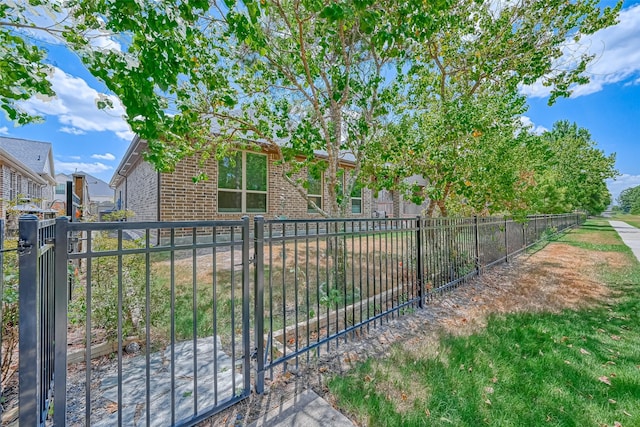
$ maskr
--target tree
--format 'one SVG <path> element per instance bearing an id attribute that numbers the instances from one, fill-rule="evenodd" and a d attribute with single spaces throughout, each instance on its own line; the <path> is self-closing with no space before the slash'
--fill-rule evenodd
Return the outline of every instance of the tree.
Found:
<path id="1" fill-rule="evenodd" d="M 87 0 L 57 1 L 31 0 L 27 2 L 3 3 L 0 7 L 0 58 L 0 106 L 12 121 L 22 124 L 37 120 L 20 108 L 20 101 L 34 96 L 55 97 L 48 77 L 53 68 L 47 64 L 47 54 L 39 40 L 63 44 L 77 54 L 92 74 L 102 81 L 121 101 L 126 111 L 126 119 L 134 132 L 147 139 L 154 140 L 187 133 L 194 118 L 189 112 L 174 110 L 188 95 L 181 90 L 182 81 L 188 80 L 197 85 L 198 74 L 193 73 L 193 58 L 203 40 L 197 24 L 200 16 L 209 9 L 208 1 L 194 0 L 177 3 L 166 0 L 146 2 Z M 165 153 L 169 158 L 151 157 L 152 161 L 161 169 L 172 163 L 172 153 Z M 105 98 L 96 100 L 99 107 L 108 108 L 111 100 Z"/>
<path id="2" fill-rule="evenodd" d="M 365 149 L 379 134 L 380 126 L 396 99 L 392 83 L 408 59 L 405 48 L 408 40 L 429 33 L 430 11 L 446 7 L 441 3 L 397 2 L 364 0 L 316 1 L 266 0 L 259 3 L 226 1 L 223 5 L 214 2 L 215 13 L 207 17 L 207 38 L 210 42 L 206 59 L 197 61 L 203 80 L 215 81 L 216 85 L 191 87 L 194 102 L 187 107 L 201 118 L 201 129 L 215 129 L 217 138 L 202 134 L 196 149 L 222 154 L 240 141 L 252 147 L 256 142 L 274 152 L 285 166 L 285 178 L 306 198 L 308 180 L 297 173 L 306 168 L 318 178 L 322 172 L 328 189 L 327 203 L 322 208 L 308 201 L 326 216 L 344 215 L 352 190 L 356 187 Z M 193 141 L 186 140 L 166 145 L 168 151 L 181 151 L 194 146 Z M 355 169 L 342 179 L 340 160 L 346 158 L 355 161 Z M 316 153 L 323 153 L 327 159 L 318 162 Z"/>
<path id="3" fill-rule="evenodd" d="M 640 185 L 635 187 L 627 188 L 621 192 L 618 198 L 618 202 L 621 209 L 623 213 L 640 214 Z"/>
<path id="4" fill-rule="evenodd" d="M 575 210 L 583 210 L 593 214 L 598 214 L 605 210 L 611 201 L 611 197 L 605 183 L 605 179 L 617 177 L 618 173 L 615 167 L 615 154 L 606 156 L 603 151 L 596 148 L 596 144 L 587 130 L 567 121 L 559 121 L 554 124 L 552 130 L 545 132 L 541 137 L 541 142 L 549 154 L 538 176 L 541 181 L 548 183 L 556 190 L 556 200 L 540 196 L 537 201 L 537 211 L 551 213 Z"/>
<path id="5" fill-rule="evenodd" d="M 324 169 L 330 197 L 323 212 L 328 215 L 338 215 L 356 181 L 359 166 L 350 176 L 340 198 L 339 159 L 348 155 L 359 165 L 362 155 L 359 149 L 376 135 L 381 117 L 387 113 L 386 105 L 395 99 L 390 90 L 394 74 L 407 59 L 406 40 L 427 37 L 436 25 L 431 16 L 448 6 L 447 2 L 343 0 L 328 3 L 318 0 L 205 1 L 194 0 L 177 3 L 165 0 L 146 2 L 76 0 L 64 5 L 36 0 L 28 6 L 2 6 L 0 28 L 3 35 L 18 40 L 20 48 L 27 46 L 25 28 L 54 37 L 76 52 L 94 75 L 103 81 L 123 102 L 131 129 L 149 142 L 148 159 L 160 169 L 169 171 L 181 158 L 198 153 L 204 160 L 211 154 L 223 155 L 228 147 L 239 142 L 268 144 L 290 166 L 288 178 L 315 160 L 314 152 L 323 151 L 328 158 L 316 170 Z M 28 116 L 19 111 L 15 101 L 37 94 L 52 95 L 43 64 L 44 51 L 32 44 L 28 47 L 38 54 L 21 66 L 35 76 L 32 82 L 19 81 L 23 94 L 2 98 L 2 105 L 12 118 L 24 123 Z M 98 49 L 94 42 L 97 36 L 117 40 L 122 49 Z M 37 25 L 38 18 L 49 15 L 56 17 L 51 25 Z M 22 65 L 14 61 L 2 66 L 12 74 Z M 301 193 L 305 193 L 304 183 L 291 179 Z"/>
<path id="6" fill-rule="evenodd" d="M 398 189 L 417 203 L 427 200 L 426 216 L 432 216 L 437 211 L 444 217 L 452 211 L 456 213 L 476 213 L 501 211 L 514 199 L 529 147 L 524 138 L 525 132 L 518 136 L 521 124 L 519 116 L 523 109 L 524 99 L 516 94 L 500 94 L 497 89 L 460 102 L 447 113 L 439 100 L 437 94 L 433 94 L 432 108 L 413 116 L 407 116 L 396 126 L 389 126 L 389 135 L 379 147 L 372 146 L 365 163 L 373 187 Z M 409 177 L 420 175 L 429 179 L 424 189 L 416 186 Z"/>
<path id="7" fill-rule="evenodd" d="M 520 131 L 518 118 L 526 109 L 518 93 L 521 86 L 539 81 L 551 88 L 550 104 L 559 96 L 568 96 L 574 86 L 589 81 L 583 73 L 591 57 L 572 58 L 569 64 L 562 64 L 563 48 L 569 38 L 579 39 L 583 34 L 590 34 L 614 23 L 621 4 L 601 11 L 589 0 L 575 2 L 532 0 L 517 2 L 482 2 L 464 0 L 456 3 L 452 10 L 441 11 L 435 20 L 441 23 L 433 33 L 412 45 L 413 56 L 408 78 L 401 83 L 409 86 L 405 92 L 407 99 L 401 127 L 419 130 L 405 140 L 412 156 L 405 156 L 407 150 L 397 146 L 382 164 L 373 161 L 371 178 L 375 182 L 382 169 L 388 169 L 386 176 L 393 176 L 395 181 L 383 183 L 405 191 L 403 179 L 420 173 L 430 180 L 424 195 L 430 199 L 429 216 L 438 207 L 442 216 L 447 214 L 447 200 L 451 197 L 475 200 L 476 210 L 496 211 L 503 208 L 513 188 L 515 176 L 531 174 L 531 170 L 516 170 L 512 160 L 520 156 L 517 144 L 512 145 L 513 154 L 508 147 Z M 499 188 L 504 189 L 482 203 L 480 195 Z M 498 146 L 501 156 L 489 156 Z M 491 187 L 483 188 L 485 182 L 491 182 Z M 384 143 L 396 136 L 388 135 Z M 493 169 L 496 174 L 487 173 L 488 168 Z"/>

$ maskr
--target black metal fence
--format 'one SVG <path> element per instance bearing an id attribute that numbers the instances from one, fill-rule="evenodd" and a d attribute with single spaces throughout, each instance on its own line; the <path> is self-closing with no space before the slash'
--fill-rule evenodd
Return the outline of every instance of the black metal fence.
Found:
<path id="1" fill-rule="evenodd" d="M 274 367 L 298 361 L 301 356 L 319 355 L 321 349 L 339 345 L 340 338 L 388 318 L 409 312 L 445 290 L 455 287 L 470 277 L 497 263 L 504 262 L 539 241 L 545 233 L 553 233 L 581 223 L 585 217 L 579 214 L 531 216 L 522 222 L 502 217 L 387 219 L 255 220 L 255 251 L 257 263 L 255 273 L 255 340 L 258 353 L 256 387 L 261 393 L 266 373 L 272 375 Z"/>
<path id="2" fill-rule="evenodd" d="M 20 222 L 20 424 L 42 426 L 52 407 L 54 425 L 192 425 L 249 396 L 252 384 L 262 393 L 266 374 L 335 347 L 364 328 L 422 307 L 439 293 L 456 286 L 490 266 L 508 260 L 546 235 L 582 223 L 583 214 L 531 216 L 523 223 L 504 218 L 331 219 L 316 220 L 266 220 L 261 218 L 226 221 L 122 223 L 72 223 L 66 218 L 45 222 L 23 217 Z"/>

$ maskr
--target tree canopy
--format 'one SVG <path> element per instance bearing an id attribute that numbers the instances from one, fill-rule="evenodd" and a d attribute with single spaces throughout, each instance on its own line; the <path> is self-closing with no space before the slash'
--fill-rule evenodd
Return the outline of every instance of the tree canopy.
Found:
<path id="1" fill-rule="evenodd" d="M 558 145 L 575 141 L 557 129 L 554 135 L 539 139 L 524 129 L 519 116 L 527 109 L 519 88 L 539 81 L 551 89 L 550 103 L 588 80 L 584 73 L 589 56 L 566 59 L 564 45 L 613 24 L 620 7 L 599 9 L 595 0 L 525 0 L 518 2 L 437 1 L 309 0 L 205 0 L 134 2 L 119 0 L 75 0 L 67 2 L 35 0 L 28 3 L 12 3 L 0 6 L 1 77 L 0 106 L 19 125 L 34 119 L 20 109 L 20 101 L 35 95 L 53 97 L 45 51 L 32 38 L 33 33 L 53 38 L 76 52 L 89 71 L 121 99 L 131 129 L 148 142 L 147 158 L 160 170 L 170 170 L 185 156 L 198 155 L 203 162 L 239 146 L 266 147 L 279 156 L 285 178 L 305 196 L 309 180 L 298 172 L 323 173 L 330 194 L 321 210 L 326 216 L 344 215 L 351 191 L 361 184 L 404 192 L 409 198 L 430 200 L 429 213 L 516 211 L 543 208 L 524 197 L 538 194 L 533 187 L 548 185 L 559 207 L 581 207 L 597 210 L 606 197 L 597 181 L 610 174 L 607 161 L 592 153 L 603 165 L 596 175 L 582 178 L 570 176 L 541 157 L 555 155 L 558 163 L 567 164 Z M 590 190 L 561 189 L 560 183 L 569 178 Z M 422 175 L 430 184 L 419 189 L 409 181 L 412 175 Z M 346 175 L 340 165 L 345 158 L 356 166 Z M 99 106 L 110 107 L 104 99 Z"/>

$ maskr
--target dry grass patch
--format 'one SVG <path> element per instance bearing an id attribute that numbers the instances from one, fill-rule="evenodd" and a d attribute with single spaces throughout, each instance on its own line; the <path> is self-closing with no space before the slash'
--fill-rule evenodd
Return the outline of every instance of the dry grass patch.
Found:
<path id="1" fill-rule="evenodd" d="M 624 253 L 614 252 L 595 252 L 562 243 L 551 243 L 543 250 L 515 263 L 513 267 L 504 267 L 490 270 L 478 279 L 480 286 L 459 290 L 465 293 L 470 303 L 451 307 L 452 315 L 442 318 L 439 322 L 447 332 L 456 335 L 468 335 L 485 326 L 488 315 L 493 313 L 536 312 L 559 312 L 565 309 L 579 309 L 608 301 L 613 296 L 611 290 L 597 278 L 598 266 L 605 265 L 612 267 L 628 266 L 628 259 Z M 435 301 L 435 306 L 448 302 Z"/>

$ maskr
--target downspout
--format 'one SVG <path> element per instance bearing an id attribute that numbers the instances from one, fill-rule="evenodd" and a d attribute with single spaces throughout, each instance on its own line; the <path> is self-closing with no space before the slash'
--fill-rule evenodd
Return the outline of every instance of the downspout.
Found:
<path id="1" fill-rule="evenodd" d="M 157 215 L 157 221 L 161 221 L 161 172 L 157 170 L 157 199 L 156 197 Z"/>
<path id="2" fill-rule="evenodd" d="M 157 197 L 156 201 L 157 211 L 157 221 L 161 221 L 161 198 L 160 200 L 161 192 L 161 172 L 157 171 Z M 156 245 L 159 246 L 160 244 L 160 229 L 156 234 Z"/>

